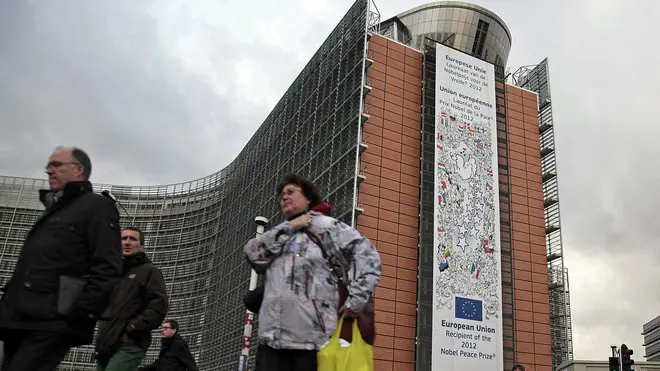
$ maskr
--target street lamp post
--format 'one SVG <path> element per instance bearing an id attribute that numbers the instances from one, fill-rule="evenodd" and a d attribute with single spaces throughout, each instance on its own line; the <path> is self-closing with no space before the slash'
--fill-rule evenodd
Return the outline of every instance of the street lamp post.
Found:
<path id="1" fill-rule="evenodd" d="M 247 363 L 250 349 L 252 334 L 252 326 L 254 319 L 254 313 L 246 309 L 245 320 L 242 349 L 237 370 L 240 371 L 247 371 Z M 266 217 L 260 216 L 255 217 L 256 231 L 256 237 L 262 235 L 269 220 Z M 254 269 L 252 268 L 249 286 L 250 292 L 256 288 L 258 279 L 258 275 Z"/>

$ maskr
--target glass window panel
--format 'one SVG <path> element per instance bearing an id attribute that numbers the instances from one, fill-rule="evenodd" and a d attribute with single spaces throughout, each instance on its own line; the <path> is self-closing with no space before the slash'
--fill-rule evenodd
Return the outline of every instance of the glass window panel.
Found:
<path id="1" fill-rule="evenodd" d="M 474 18 L 474 12 L 472 11 L 468 11 L 467 14 L 465 21 L 467 23 L 472 23 Z"/>
<path id="2" fill-rule="evenodd" d="M 424 12 L 425 14 L 425 21 L 428 22 L 432 21 L 434 20 L 433 15 L 433 9 L 428 9 Z"/>
<path id="3" fill-rule="evenodd" d="M 476 36 L 478 25 L 478 20 L 475 19 L 476 22 L 471 23 L 470 26 L 469 35 L 473 37 L 477 37 Z"/>
<path id="4" fill-rule="evenodd" d="M 457 34 L 456 37 L 454 45 L 458 46 L 460 48 L 458 49 L 463 49 L 464 46 L 463 41 L 463 37 L 465 37 L 461 34 Z"/>
<path id="5" fill-rule="evenodd" d="M 459 21 L 465 22 L 467 18 L 467 16 L 468 10 L 464 9 L 460 9 L 459 12 Z"/>
<path id="6" fill-rule="evenodd" d="M 418 23 L 424 23 L 426 19 L 426 11 L 421 11 L 417 13 L 418 17 L 417 19 Z"/>
<path id="7" fill-rule="evenodd" d="M 431 27 L 432 23 L 430 22 L 425 22 L 424 25 L 424 29 L 423 29 L 424 31 L 422 32 L 426 33 L 430 33 L 431 31 Z"/>
<path id="8" fill-rule="evenodd" d="M 431 15 L 433 21 L 440 19 L 437 17 L 439 17 L 440 9 L 438 8 L 434 8 Z"/>
<path id="9" fill-rule="evenodd" d="M 453 22 L 456 26 L 455 32 L 458 33 L 462 33 L 463 26 L 462 26 L 461 22 Z"/>
<path id="10" fill-rule="evenodd" d="M 451 22 L 445 22 L 447 21 L 443 22 L 442 32 L 443 32 L 447 33 L 451 31 Z"/>
<path id="11" fill-rule="evenodd" d="M 429 21 L 431 24 L 431 32 L 438 32 L 442 31 L 442 22 L 440 22 L 436 19 L 433 19 Z"/>

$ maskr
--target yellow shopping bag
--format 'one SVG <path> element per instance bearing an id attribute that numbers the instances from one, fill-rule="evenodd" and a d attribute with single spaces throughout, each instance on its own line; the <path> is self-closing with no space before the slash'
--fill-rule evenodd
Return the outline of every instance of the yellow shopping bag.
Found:
<path id="1" fill-rule="evenodd" d="M 368 345 L 362 338 L 358 326 L 358 321 L 354 319 L 352 331 L 353 333 L 352 342 L 349 347 L 341 347 L 339 341 L 344 317 L 341 317 L 334 333 L 326 347 L 322 349 L 318 352 L 318 371 L 373 371 L 373 351 L 372 346 Z"/>

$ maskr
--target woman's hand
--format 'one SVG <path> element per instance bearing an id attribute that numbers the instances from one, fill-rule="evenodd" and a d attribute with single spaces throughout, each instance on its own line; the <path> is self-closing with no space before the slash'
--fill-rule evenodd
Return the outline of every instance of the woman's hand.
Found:
<path id="1" fill-rule="evenodd" d="M 351 311 L 344 306 L 342 306 L 338 311 L 338 313 L 346 318 L 356 318 L 360 316 L 360 313 L 356 313 Z"/>
<path id="2" fill-rule="evenodd" d="M 292 227 L 297 230 L 307 229 L 310 225 L 310 224 L 314 217 L 308 214 L 304 214 L 292 220 L 291 223 Z"/>

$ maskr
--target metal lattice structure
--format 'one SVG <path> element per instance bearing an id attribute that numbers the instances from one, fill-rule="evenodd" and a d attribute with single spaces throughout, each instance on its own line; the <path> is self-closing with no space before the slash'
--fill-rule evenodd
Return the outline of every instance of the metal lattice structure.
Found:
<path id="1" fill-rule="evenodd" d="M 549 285 L 553 370 L 564 361 L 573 359 L 572 327 L 570 305 L 570 294 L 568 282 L 568 273 L 564 266 L 564 259 L 561 230 L 559 196 L 555 150 L 554 127 L 549 79 L 548 58 L 537 65 L 519 67 L 512 75 L 513 83 L 517 86 L 538 93 L 538 98 L 542 177 L 543 183 L 547 260 Z"/>
<path id="2" fill-rule="evenodd" d="M 282 220 L 275 191 L 284 174 L 294 172 L 311 178 L 335 209 L 334 216 L 351 225 L 356 216 L 358 184 L 360 180 L 358 159 L 365 144 L 361 139 L 363 98 L 369 90 L 365 85 L 366 45 L 369 28 L 377 27 L 379 15 L 369 10 L 371 0 L 357 0 L 305 67 L 239 155 L 229 166 L 214 174 L 194 181 L 169 185 L 140 187 L 94 184 L 95 191 L 108 190 L 126 210 L 128 215 L 120 208 L 123 226 L 134 225 L 144 230 L 148 255 L 162 271 L 166 280 L 170 302 L 168 317 L 177 319 L 201 370 L 235 370 L 241 349 L 245 311 L 242 299 L 248 287 L 250 272 L 241 248 L 254 234 L 254 217 L 261 214 L 276 223 Z M 43 210 L 36 190 L 48 187 L 46 180 L 0 176 L 0 285 L 4 285 L 11 276 L 27 231 Z M 94 370 L 91 346 L 72 349 L 60 370 Z M 153 361 L 160 346 L 159 335 L 154 332 L 154 340 L 145 362 Z"/>

